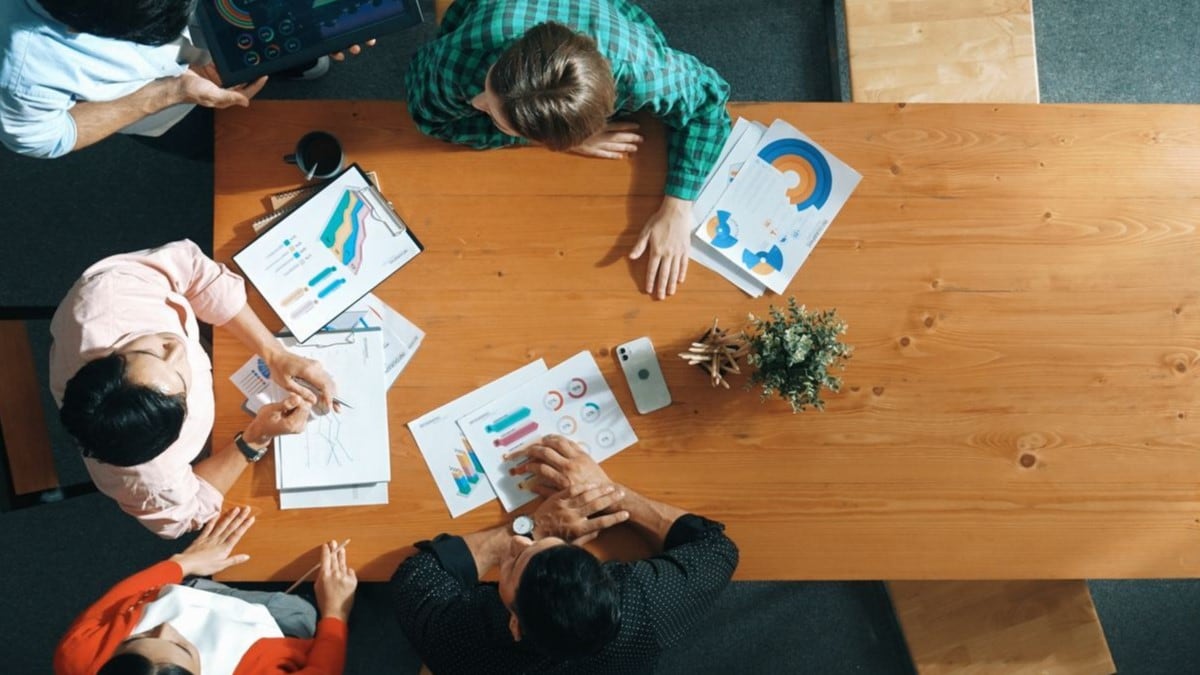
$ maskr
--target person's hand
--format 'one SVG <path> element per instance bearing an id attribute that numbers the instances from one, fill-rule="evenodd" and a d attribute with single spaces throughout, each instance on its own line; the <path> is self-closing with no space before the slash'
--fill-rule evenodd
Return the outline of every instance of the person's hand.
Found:
<path id="1" fill-rule="evenodd" d="M 243 433 L 243 440 L 253 447 L 260 448 L 266 447 L 275 436 L 299 433 L 304 430 L 308 422 L 312 407 L 308 402 L 293 394 L 288 396 L 284 401 L 265 405 L 259 410 L 254 420 L 248 425 Z"/>
<path id="2" fill-rule="evenodd" d="M 197 74 L 213 83 L 219 87 L 223 86 L 218 70 L 213 62 L 209 62 L 204 64 L 191 64 L 188 68 Z"/>
<path id="3" fill-rule="evenodd" d="M 534 474 L 537 479 L 531 486 L 532 491 L 542 496 L 547 497 L 561 490 L 587 484 L 602 485 L 612 482 L 596 461 L 576 442 L 563 436 L 547 435 L 539 441 L 504 456 L 505 460 L 527 460 L 510 470 L 510 475 Z"/>
<path id="4" fill-rule="evenodd" d="M 689 258 L 691 229 L 693 229 L 692 202 L 667 196 L 658 210 L 645 225 L 630 255 L 630 259 L 638 259 L 648 250 L 645 292 L 663 299 L 675 293 L 678 285 L 685 282 Z"/>
<path id="5" fill-rule="evenodd" d="M 569 149 L 572 153 L 595 158 L 618 159 L 624 158 L 628 154 L 636 152 L 640 143 L 644 140 L 642 136 L 636 132 L 639 128 L 639 124 L 632 122 L 609 122 L 604 129 L 589 138 L 579 145 Z"/>
<path id="6" fill-rule="evenodd" d="M 263 357 L 267 364 L 272 380 L 283 389 L 326 411 L 337 409 L 333 401 L 336 391 L 336 386 L 332 379 L 319 362 L 295 354 L 279 347 Z M 321 394 L 317 394 L 301 384 L 298 380 L 303 380 L 319 390 Z"/>
<path id="7" fill-rule="evenodd" d="M 182 567 L 183 576 L 208 576 L 249 560 L 250 555 L 240 554 L 232 557 L 230 553 L 255 520 L 249 507 L 237 507 L 211 520 L 205 525 L 200 534 L 184 551 L 170 558 Z"/>
<path id="8" fill-rule="evenodd" d="M 266 84 L 268 77 L 264 76 L 253 82 L 223 89 L 219 84 L 195 69 L 189 68 L 175 80 L 179 100 L 211 108 L 221 109 L 236 106 L 248 107 L 250 101 Z"/>
<path id="9" fill-rule="evenodd" d="M 581 545 L 595 539 L 602 530 L 628 519 L 629 515 L 627 511 L 617 511 L 594 517 L 593 515 L 605 512 L 624 498 L 624 492 L 613 484 L 603 485 L 586 484 L 574 486 L 556 493 L 546 499 L 534 512 L 534 538 L 557 537 L 575 545 Z"/>
<path id="10" fill-rule="evenodd" d="M 321 565 L 315 583 L 315 590 L 317 605 L 322 617 L 332 617 L 347 622 L 353 605 L 357 579 L 354 569 L 347 566 L 345 547 L 339 549 L 337 541 L 329 541 L 321 547 Z"/>
<path id="11" fill-rule="evenodd" d="M 334 60 L 340 62 L 345 60 L 345 54 L 341 51 L 330 53 L 330 57 Z M 359 55 L 362 51 L 362 47 L 356 44 L 351 46 L 346 50 L 352 55 Z M 370 39 L 364 43 L 369 47 L 373 47 L 377 44 L 377 39 Z"/>

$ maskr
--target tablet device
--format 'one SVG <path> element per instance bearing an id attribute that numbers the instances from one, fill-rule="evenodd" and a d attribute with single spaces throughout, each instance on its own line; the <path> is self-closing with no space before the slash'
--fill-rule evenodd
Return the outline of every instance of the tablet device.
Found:
<path id="1" fill-rule="evenodd" d="M 420 24 L 423 19 L 417 0 L 199 0 L 195 13 L 207 45 L 225 86 L 250 82 L 261 76 L 302 65 L 320 57 L 389 33 Z"/>

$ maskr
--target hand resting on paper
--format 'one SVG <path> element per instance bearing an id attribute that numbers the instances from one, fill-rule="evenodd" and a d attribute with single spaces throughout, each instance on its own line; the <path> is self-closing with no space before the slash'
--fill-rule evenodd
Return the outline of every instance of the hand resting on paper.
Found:
<path id="1" fill-rule="evenodd" d="M 548 497 L 534 512 L 534 539 L 539 540 L 548 537 L 558 537 L 578 547 L 596 538 L 602 530 L 627 520 L 630 515 L 625 511 L 608 512 L 625 496 L 623 490 L 611 484 L 601 485 L 581 484 L 560 491 Z"/>
<path id="2" fill-rule="evenodd" d="M 510 471 L 512 475 L 532 474 L 538 479 L 532 482 L 530 490 L 544 497 L 550 497 L 561 490 L 584 485 L 607 485 L 613 483 L 596 461 L 575 441 L 559 435 L 547 435 L 538 441 L 506 455 L 505 460 L 527 460 Z"/>

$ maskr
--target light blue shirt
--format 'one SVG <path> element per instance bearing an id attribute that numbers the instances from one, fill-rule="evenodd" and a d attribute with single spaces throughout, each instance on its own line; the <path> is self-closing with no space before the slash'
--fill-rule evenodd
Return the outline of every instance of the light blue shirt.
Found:
<path id="1" fill-rule="evenodd" d="M 79 101 L 111 101 L 131 94 L 155 79 L 178 76 L 186 70 L 189 62 L 198 62 L 208 54 L 193 46 L 186 32 L 178 41 L 157 47 L 70 31 L 67 26 L 54 19 L 34 0 L 0 0 L 0 142 L 15 152 L 30 156 L 51 158 L 65 155 L 74 148 L 77 136 L 76 124 L 68 111 Z M 156 113 L 121 131 L 128 134 L 159 135 L 183 117 L 194 106 L 178 105 Z"/>

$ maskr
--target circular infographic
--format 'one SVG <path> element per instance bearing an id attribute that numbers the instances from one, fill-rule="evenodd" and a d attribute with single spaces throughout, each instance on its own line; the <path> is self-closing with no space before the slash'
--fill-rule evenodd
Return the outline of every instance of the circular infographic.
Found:
<path id="1" fill-rule="evenodd" d="M 257 65 L 262 61 L 261 56 L 257 52 L 253 51 L 247 51 L 244 56 L 244 62 L 249 66 L 253 66 Z"/>
<path id="2" fill-rule="evenodd" d="M 769 275 L 773 272 L 780 271 L 784 263 L 782 251 L 777 246 L 773 246 L 769 251 L 752 252 L 747 249 L 743 250 L 742 261 L 745 267 L 756 274 L 763 276 Z"/>
<path id="3" fill-rule="evenodd" d="M 242 33 L 237 36 L 236 41 L 237 46 L 241 49 L 246 50 L 250 49 L 254 43 L 254 37 L 249 33 Z"/>
<path id="4" fill-rule="evenodd" d="M 300 50 L 302 45 L 300 40 L 296 38 L 288 38 L 284 43 L 284 49 L 290 53 L 293 53 Z"/>
<path id="5" fill-rule="evenodd" d="M 595 402 L 589 402 L 584 405 L 580 414 L 581 418 L 586 422 L 593 422 L 600 418 L 600 408 Z"/>
<path id="6" fill-rule="evenodd" d="M 616 439 L 615 434 L 609 429 L 604 429 L 597 433 L 596 442 L 601 448 L 608 448 L 614 446 Z"/>
<path id="7" fill-rule="evenodd" d="M 545 394 L 543 401 L 544 405 L 548 410 L 555 411 L 559 410 L 563 406 L 564 400 L 562 393 L 552 390 Z"/>
<path id="8" fill-rule="evenodd" d="M 558 432 L 565 435 L 574 434 L 578 427 L 576 420 L 570 416 L 565 416 L 560 418 L 557 424 L 557 428 Z"/>
<path id="9" fill-rule="evenodd" d="M 828 162 L 824 155 L 812 144 L 802 140 L 793 138 L 786 138 L 772 142 L 759 151 L 759 157 L 782 173 L 793 173 L 798 179 L 795 185 L 787 191 L 789 202 L 795 205 L 798 211 L 813 206 L 819 209 L 824 205 L 830 196 L 832 185 L 832 173 Z"/>
<path id="10" fill-rule="evenodd" d="M 587 390 L 587 384 L 585 380 L 581 378 L 573 378 L 568 385 L 568 394 L 573 398 L 580 398 L 586 394 Z"/>
<path id="11" fill-rule="evenodd" d="M 269 26 L 262 26 L 257 29 L 257 35 L 262 42 L 269 42 L 273 40 L 275 36 L 275 31 Z"/>
<path id="12" fill-rule="evenodd" d="M 728 248 L 736 244 L 738 240 L 733 232 L 733 225 L 730 220 L 730 213 L 726 211 L 718 210 L 715 216 L 708 221 L 706 225 L 707 232 L 714 247 L 721 248 Z"/>
<path id="13" fill-rule="evenodd" d="M 279 46 L 275 44 L 270 44 L 264 49 L 264 53 L 267 59 L 275 59 L 281 54 L 281 50 Z"/>
<path id="14" fill-rule="evenodd" d="M 283 18 L 278 25 L 278 31 L 285 36 L 294 32 L 295 26 L 293 20 L 289 18 Z"/>

